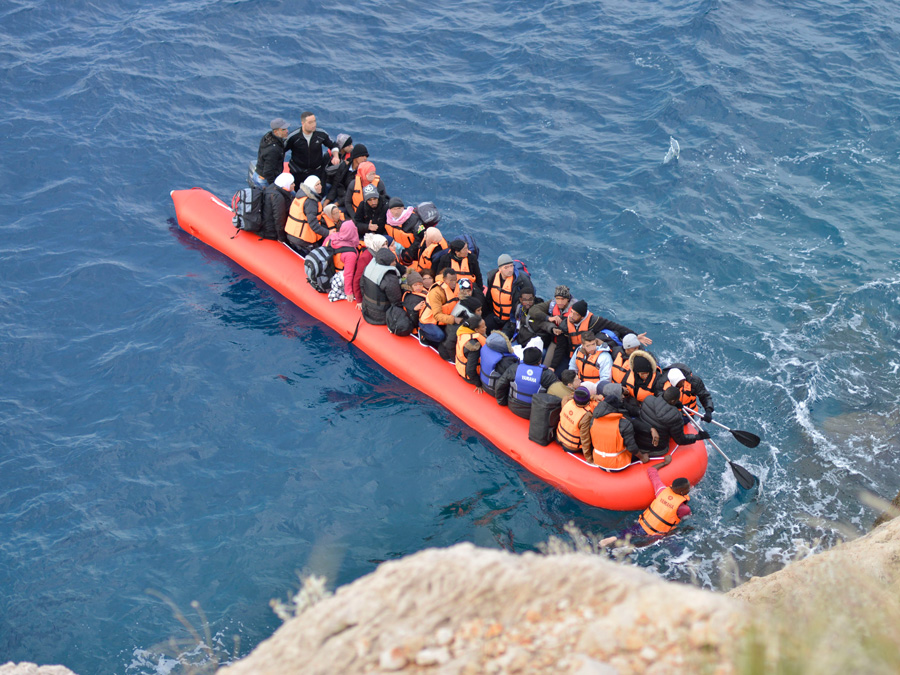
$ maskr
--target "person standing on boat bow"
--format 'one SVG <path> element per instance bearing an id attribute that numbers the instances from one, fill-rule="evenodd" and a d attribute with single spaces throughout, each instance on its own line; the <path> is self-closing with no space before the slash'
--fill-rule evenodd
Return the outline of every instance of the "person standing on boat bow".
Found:
<path id="1" fill-rule="evenodd" d="M 316 175 L 324 183 L 325 177 L 324 167 L 330 162 L 335 165 L 339 163 L 339 150 L 336 143 L 331 140 L 327 133 L 317 130 L 317 122 L 314 113 L 307 111 L 302 113 L 300 118 L 301 126 L 288 135 L 285 144 L 285 151 L 291 153 L 289 168 L 294 177 L 295 184 L 300 185 L 309 175 Z M 330 150 L 327 154 L 323 152 L 323 148 Z"/>

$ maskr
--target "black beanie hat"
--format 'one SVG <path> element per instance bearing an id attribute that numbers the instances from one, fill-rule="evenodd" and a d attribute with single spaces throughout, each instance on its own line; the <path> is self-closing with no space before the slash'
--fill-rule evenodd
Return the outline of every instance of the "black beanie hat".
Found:
<path id="1" fill-rule="evenodd" d="M 633 360 L 633 368 L 635 372 L 651 372 L 652 366 L 649 360 L 641 355 L 637 355 Z"/>
<path id="2" fill-rule="evenodd" d="M 527 365 L 538 365 L 542 356 L 542 350 L 536 347 L 527 347 L 523 353 L 523 362 Z"/>
<path id="3" fill-rule="evenodd" d="M 572 310 L 578 314 L 583 317 L 587 314 L 588 310 L 588 306 L 585 300 L 577 300 L 572 306 Z"/>
<path id="4" fill-rule="evenodd" d="M 355 145 L 350 155 L 350 161 L 358 157 L 364 156 L 368 157 L 369 153 L 365 145 L 360 143 L 360 144 Z"/>

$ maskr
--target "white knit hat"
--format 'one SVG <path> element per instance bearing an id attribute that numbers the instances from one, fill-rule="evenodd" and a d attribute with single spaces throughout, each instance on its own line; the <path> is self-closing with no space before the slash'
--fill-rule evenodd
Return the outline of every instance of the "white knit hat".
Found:
<path id="1" fill-rule="evenodd" d="M 285 172 L 277 176 L 275 180 L 275 185 L 284 189 L 290 188 L 294 183 L 294 179 L 292 173 Z"/>

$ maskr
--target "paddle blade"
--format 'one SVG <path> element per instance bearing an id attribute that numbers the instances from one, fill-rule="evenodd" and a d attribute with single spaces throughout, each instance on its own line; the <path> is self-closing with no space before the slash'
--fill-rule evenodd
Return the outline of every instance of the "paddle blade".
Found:
<path id="1" fill-rule="evenodd" d="M 729 431 L 737 441 L 749 448 L 754 448 L 758 446 L 761 440 L 760 437 L 750 432 L 741 430 L 732 430 Z"/>
<path id="2" fill-rule="evenodd" d="M 733 462 L 729 462 L 735 477 L 739 485 L 743 488 L 749 490 L 756 484 L 757 480 L 755 476 L 751 474 L 745 469 L 739 465 Z"/>

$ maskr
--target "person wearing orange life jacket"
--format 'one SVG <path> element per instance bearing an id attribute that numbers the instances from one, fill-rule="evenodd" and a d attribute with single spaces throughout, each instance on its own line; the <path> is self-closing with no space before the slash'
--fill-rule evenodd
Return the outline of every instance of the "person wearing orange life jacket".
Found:
<path id="1" fill-rule="evenodd" d="M 585 387 L 577 387 L 571 397 L 563 404 L 557 429 L 557 440 L 566 452 L 584 454 L 586 448 L 589 453 L 592 446 L 591 435 L 593 402 L 590 394 Z"/>
<path id="2" fill-rule="evenodd" d="M 565 332 L 567 320 L 571 311 L 572 296 L 568 287 L 564 285 L 558 285 L 554 290 L 554 295 L 551 300 L 538 302 L 529 310 L 528 315 L 531 328 L 543 341 L 546 353 L 544 362 L 557 372 L 570 357 L 570 350 L 568 337 Z"/>
<path id="3" fill-rule="evenodd" d="M 640 452 L 635 436 L 634 427 L 624 408 L 622 386 L 615 383 L 607 383 L 601 392 L 603 396 L 594 409 L 591 431 L 592 447 L 592 456 L 588 459 L 606 471 L 615 471 L 620 470 L 631 464 Z"/>
<path id="4" fill-rule="evenodd" d="M 448 249 L 449 246 L 438 227 L 431 227 L 425 230 L 419 252 L 417 262 L 417 267 L 419 272 L 424 273 L 427 269 L 434 278 L 435 275 L 433 257 L 440 251 Z"/>
<path id="5" fill-rule="evenodd" d="M 337 204 L 333 203 L 323 207 L 322 218 L 321 216 L 320 222 L 327 228 L 329 232 L 333 231 L 339 228 L 340 224 L 349 219 L 347 214 L 344 213 Z"/>
<path id="6" fill-rule="evenodd" d="M 603 330 L 611 330 L 621 339 L 624 335 L 636 332 L 625 326 L 598 315 L 595 315 L 589 311 L 586 301 L 578 300 L 572 304 L 565 326 L 565 332 L 569 342 L 569 358 L 581 343 L 581 335 L 586 331 L 590 330 L 599 336 Z M 652 344 L 652 340 L 644 333 L 637 335 L 641 343 L 645 345 Z"/>
<path id="7" fill-rule="evenodd" d="M 663 390 L 673 387 L 677 387 L 681 393 L 680 398 L 682 405 L 688 407 L 694 411 L 698 411 L 697 400 L 703 405 L 705 412 L 702 418 L 704 422 L 708 423 L 712 421 L 712 416 L 714 409 L 712 397 L 701 378 L 694 373 L 684 363 L 677 363 L 669 366 L 663 371 L 664 381 Z"/>
<path id="8" fill-rule="evenodd" d="M 612 363 L 609 347 L 605 342 L 601 342 L 592 331 L 587 331 L 581 337 L 581 343 L 570 359 L 569 368 L 577 372 L 582 381 L 592 382 L 609 381 Z"/>
<path id="9" fill-rule="evenodd" d="M 364 194 L 365 188 L 370 185 L 374 186 L 380 196 L 384 198 L 385 204 L 391 198 L 386 192 L 384 184 L 379 175 L 377 175 L 375 167 L 373 163 L 369 161 L 364 161 L 359 164 L 354 177 L 353 184 L 347 189 L 344 202 L 345 209 L 351 213 L 355 213 L 366 198 Z"/>
<path id="10" fill-rule="evenodd" d="M 467 243 L 461 239 L 455 239 L 449 243 L 450 252 L 439 259 L 434 270 L 437 277 L 445 270 L 451 268 L 456 271 L 459 279 L 468 279 L 473 285 L 473 293 L 481 297 L 483 293 L 482 275 L 478 262 L 477 256 L 469 250 Z"/>
<path id="11" fill-rule="evenodd" d="M 301 186 L 291 205 L 285 227 L 288 244 L 295 250 L 305 256 L 323 240 L 331 231 L 321 223 L 322 207 L 318 199 L 323 186 L 317 175 L 310 175 Z"/>
<path id="12" fill-rule="evenodd" d="M 636 350 L 630 356 L 628 362 L 628 371 L 621 383 L 625 394 L 633 398 L 639 403 L 662 390 L 661 372 L 655 360 L 651 354 L 642 350 Z"/>
<path id="13" fill-rule="evenodd" d="M 391 237 L 394 241 L 394 248 L 406 263 L 412 262 L 418 250 L 418 243 L 424 233 L 425 226 L 414 207 L 406 207 L 403 201 L 397 197 L 392 197 L 389 201 L 385 227 L 387 236 Z"/>
<path id="14" fill-rule="evenodd" d="M 680 477 L 673 480 L 671 487 L 666 487 L 653 467 L 648 467 L 647 473 L 653 485 L 655 496 L 653 501 L 650 505 L 639 517 L 638 523 L 646 535 L 656 538 L 671 532 L 680 523 L 682 519 L 691 515 L 691 510 L 688 504 L 690 500 L 689 493 L 691 486 L 688 478 Z M 671 456 L 668 456 L 662 466 L 667 466 L 671 461 Z"/>
<path id="15" fill-rule="evenodd" d="M 365 144 L 354 144 L 346 160 L 340 162 L 337 171 L 331 180 L 331 188 L 326 196 L 325 203 L 338 203 L 345 213 L 353 213 L 352 204 L 346 200 L 348 190 L 354 185 L 359 165 L 368 160 L 368 151 Z"/>
<path id="16" fill-rule="evenodd" d="M 612 348 L 612 354 L 613 360 L 610 378 L 611 382 L 621 383 L 626 376 L 629 370 L 628 360 L 631 355 L 636 351 L 641 348 L 641 343 L 635 334 L 629 333 L 623 337 L 621 347 L 616 346 Z"/>
<path id="17" fill-rule="evenodd" d="M 458 289 L 456 272 L 449 268 L 444 274 L 442 283 L 436 284 L 429 290 L 426 301 L 427 305 L 420 318 L 419 326 L 420 338 L 433 343 L 441 343 L 446 336 L 443 326 L 458 324 L 462 323 L 462 317 L 453 316 L 451 312 L 458 301 Z"/>
<path id="18" fill-rule="evenodd" d="M 515 262 L 510 255 L 504 253 L 499 256 L 497 261 L 498 267 L 490 271 L 487 276 L 487 285 L 485 289 L 485 303 L 483 313 L 491 330 L 501 329 L 510 319 L 524 289 L 531 286 L 530 277 L 524 273 L 516 273 Z"/>
<path id="19" fill-rule="evenodd" d="M 482 317 L 477 313 L 466 318 L 459 327 L 455 350 L 455 362 L 457 373 L 475 387 L 477 393 L 483 393 L 483 389 L 480 376 L 480 356 L 481 348 L 486 344 L 486 325 Z"/>

